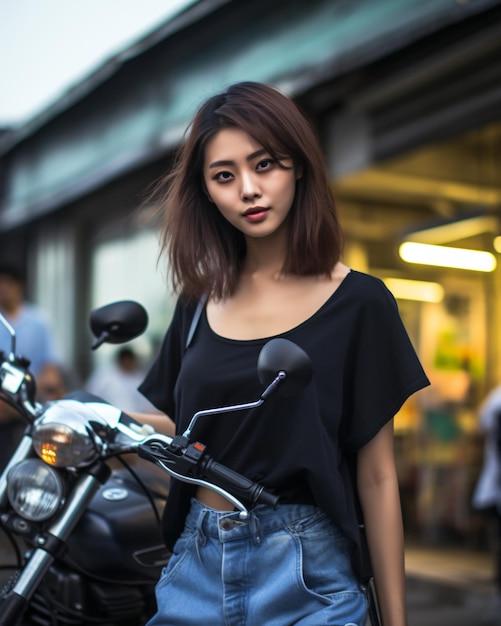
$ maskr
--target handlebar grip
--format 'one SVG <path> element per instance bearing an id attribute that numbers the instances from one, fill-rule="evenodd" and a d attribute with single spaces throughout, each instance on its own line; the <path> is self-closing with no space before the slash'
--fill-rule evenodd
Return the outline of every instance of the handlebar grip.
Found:
<path id="1" fill-rule="evenodd" d="M 205 455 L 200 473 L 200 477 L 205 478 L 237 497 L 250 502 L 253 504 L 259 503 L 268 505 L 277 508 L 279 497 L 266 490 L 263 486 L 253 481 L 206 456 Z"/>

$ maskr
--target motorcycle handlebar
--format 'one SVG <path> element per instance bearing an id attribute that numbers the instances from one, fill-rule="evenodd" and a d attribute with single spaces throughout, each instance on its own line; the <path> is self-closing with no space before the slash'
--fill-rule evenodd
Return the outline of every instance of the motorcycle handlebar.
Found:
<path id="1" fill-rule="evenodd" d="M 200 476 L 207 479 L 237 497 L 252 503 L 253 505 L 259 503 L 268 505 L 277 508 L 279 497 L 266 490 L 262 485 L 253 481 L 221 464 L 213 460 L 211 457 L 205 456 L 203 460 L 201 469 Z"/>
<path id="2" fill-rule="evenodd" d="M 263 485 L 257 483 L 214 460 L 206 452 L 205 446 L 199 442 L 191 444 L 185 436 L 177 436 L 173 439 L 163 435 L 155 434 L 138 446 L 137 451 L 140 457 L 152 461 L 179 480 L 202 485 L 209 487 L 212 485 L 222 491 L 221 496 L 225 492 L 232 498 L 243 500 L 254 505 L 258 503 L 265 504 L 277 508 L 279 497 L 266 490 Z"/>

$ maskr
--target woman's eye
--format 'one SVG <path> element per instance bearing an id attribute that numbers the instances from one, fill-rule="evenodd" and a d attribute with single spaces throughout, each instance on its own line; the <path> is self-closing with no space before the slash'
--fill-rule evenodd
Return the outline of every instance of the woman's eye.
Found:
<path id="1" fill-rule="evenodd" d="M 224 182 L 225 182 L 232 179 L 232 175 L 231 173 L 226 171 L 222 171 L 217 173 L 214 178 L 219 181 Z"/>
<path id="2" fill-rule="evenodd" d="M 257 165 L 257 169 L 260 170 L 264 170 L 268 169 L 272 166 L 274 162 L 272 159 L 268 158 L 266 159 L 262 159 Z"/>

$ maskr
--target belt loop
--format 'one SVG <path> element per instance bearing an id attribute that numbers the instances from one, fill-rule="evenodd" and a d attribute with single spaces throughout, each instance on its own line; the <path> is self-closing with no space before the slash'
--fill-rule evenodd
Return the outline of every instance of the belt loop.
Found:
<path id="1" fill-rule="evenodd" d="M 204 532 L 203 527 L 203 523 L 206 516 L 209 512 L 209 510 L 205 508 L 201 510 L 198 518 L 196 526 L 197 529 L 196 532 L 195 546 L 199 562 L 202 563 L 202 559 L 200 551 L 200 548 L 204 548 L 207 542 L 207 538 Z"/>
<path id="2" fill-rule="evenodd" d="M 250 513 L 249 526 L 250 533 L 252 537 L 253 542 L 256 547 L 258 547 L 261 545 L 263 536 L 262 529 L 259 519 L 252 510 Z"/>

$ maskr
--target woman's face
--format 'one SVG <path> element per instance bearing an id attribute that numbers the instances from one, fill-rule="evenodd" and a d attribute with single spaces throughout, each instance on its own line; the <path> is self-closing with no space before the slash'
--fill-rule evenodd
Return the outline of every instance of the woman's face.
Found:
<path id="1" fill-rule="evenodd" d="M 223 216 L 247 237 L 266 237 L 274 234 L 283 227 L 289 214 L 295 193 L 297 175 L 291 159 L 282 159 L 281 164 L 287 168 L 281 167 L 261 145 L 245 132 L 236 128 L 227 128 L 218 132 L 209 142 L 206 147 L 203 173 L 209 199 L 216 205 Z"/>

